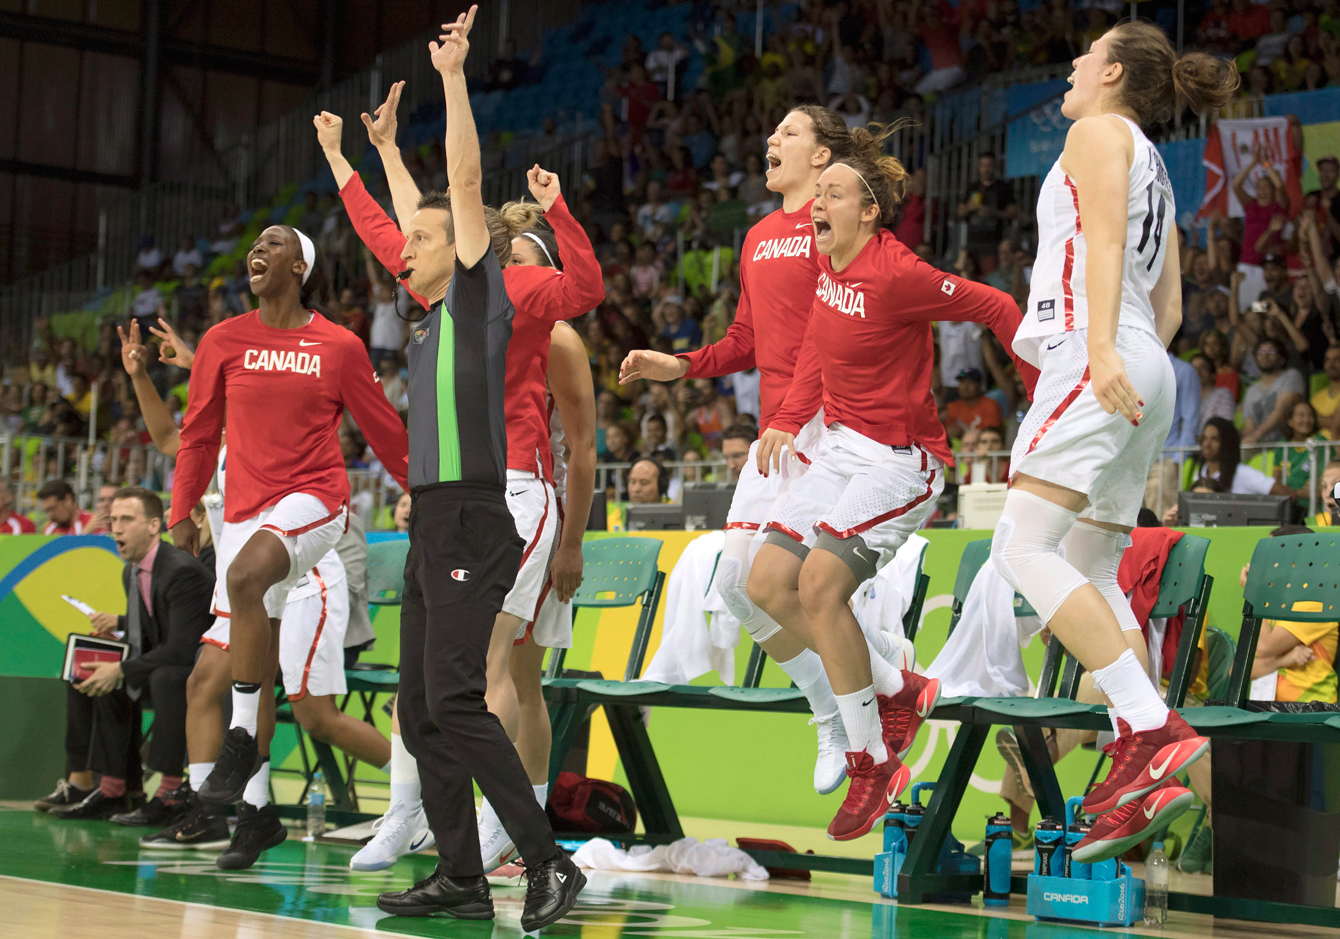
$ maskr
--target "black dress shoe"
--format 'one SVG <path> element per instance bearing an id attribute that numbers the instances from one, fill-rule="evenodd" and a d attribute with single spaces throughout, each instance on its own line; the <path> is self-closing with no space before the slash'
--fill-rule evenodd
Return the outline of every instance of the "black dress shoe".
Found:
<path id="1" fill-rule="evenodd" d="M 287 831 L 273 805 L 256 808 L 244 801 L 237 804 L 238 820 L 230 845 L 216 861 L 217 868 L 228 870 L 238 870 L 250 868 L 264 851 L 280 844 L 287 839 Z"/>
<path id="2" fill-rule="evenodd" d="M 226 809 L 201 802 L 198 795 L 193 797 L 186 813 L 161 830 L 141 837 L 138 843 L 141 848 L 153 850 L 218 850 L 227 848 L 231 842 Z"/>
<path id="3" fill-rule="evenodd" d="M 34 809 L 45 812 L 57 807 L 76 804 L 83 801 L 93 791 L 80 789 L 71 784 L 65 779 L 59 779 L 54 791 L 48 795 L 34 802 Z"/>
<path id="4" fill-rule="evenodd" d="M 108 797 L 96 788 L 83 800 L 75 804 L 57 807 L 50 810 L 48 814 L 62 819 L 108 820 L 115 814 L 128 812 L 132 808 L 129 797 Z"/>
<path id="5" fill-rule="evenodd" d="M 535 932 L 561 920 L 572 909 L 580 892 L 587 882 L 580 868 L 561 852 L 558 857 L 525 870 L 529 881 L 521 919 L 522 930 L 528 933 Z"/>
<path id="6" fill-rule="evenodd" d="M 160 828 L 168 825 L 185 815 L 189 808 L 191 793 L 188 785 L 183 786 L 168 793 L 164 799 L 156 796 L 135 810 L 114 815 L 109 820 L 113 823 L 127 827 L 151 827 Z"/>
<path id="7" fill-rule="evenodd" d="M 246 784 L 260 767 L 262 761 L 259 755 L 255 737 L 243 727 L 233 727 L 227 731 L 222 749 L 211 773 L 201 785 L 198 794 L 204 802 L 219 805 L 228 805 L 240 801 Z"/>
<path id="8" fill-rule="evenodd" d="M 393 915 L 423 917 L 444 913 L 455 918 L 481 920 L 495 918 L 489 884 L 485 877 L 453 878 L 441 873 L 439 869 L 406 891 L 383 893 L 377 898 L 377 907 L 382 911 Z"/>

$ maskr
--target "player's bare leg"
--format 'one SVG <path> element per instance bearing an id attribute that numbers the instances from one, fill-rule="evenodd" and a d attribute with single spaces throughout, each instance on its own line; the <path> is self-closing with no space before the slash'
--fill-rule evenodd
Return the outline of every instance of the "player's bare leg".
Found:
<path id="1" fill-rule="evenodd" d="M 546 649 L 531 639 L 512 651 L 510 671 L 518 705 L 517 735 L 515 741 L 519 755 L 533 786 L 547 786 L 552 739 L 550 722 L 542 688 L 542 669 Z"/>
<path id="2" fill-rule="evenodd" d="M 500 611 L 496 617 L 488 651 L 486 671 L 487 680 L 486 701 L 489 711 L 498 717 L 511 741 L 516 742 L 519 718 L 518 713 L 517 692 L 514 686 L 510 669 L 510 662 L 516 637 L 524 623 L 518 616 Z"/>
<path id="3" fill-rule="evenodd" d="M 309 695 L 296 700 L 290 699 L 290 705 L 294 716 L 305 731 L 313 738 L 336 747 L 359 760 L 380 769 L 391 760 L 391 742 L 373 726 L 339 710 L 334 695 Z"/>

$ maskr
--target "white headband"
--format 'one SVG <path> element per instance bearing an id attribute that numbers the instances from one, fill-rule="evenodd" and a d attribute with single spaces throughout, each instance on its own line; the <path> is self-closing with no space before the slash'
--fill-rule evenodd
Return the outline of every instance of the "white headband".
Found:
<path id="1" fill-rule="evenodd" d="M 314 245 L 310 238 L 302 232 L 295 228 L 294 231 L 300 243 L 303 258 L 307 265 L 302 277 L 301 284 L 305 286 L 313 271 L 316 257 L 316 253 Z"/>
<path id="2" fill-rule="evenodd" d="M 538 236 L 531 232 L 522 232 L 523 236 L 529 238 L 535 242 L 544 253 L 545 257 L 549 260 L 550 266 L 556 268 L 556 264 L 543 242 Z"/>
<path id="3" fill-rule="evenodd" d="M 872 197 L 872 201 L 879 210 L 882 211 L 870 185 L 863 175 L 852 166 L 849 164 L 841 164 L 846 166 L 853 171 L 854 174 L 857 175 L 866 186 L 867 190 Z"/>

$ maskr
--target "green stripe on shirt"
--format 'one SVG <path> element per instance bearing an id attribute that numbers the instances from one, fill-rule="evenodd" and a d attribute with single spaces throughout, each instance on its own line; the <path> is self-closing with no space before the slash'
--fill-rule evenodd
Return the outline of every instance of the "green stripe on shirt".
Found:
<path id="1" fill-rule="evenodd" d="M 439 461 L 439 481 L 458 481 L 462 478 L 461 453 L 456 406 L 455 373 L 455 336 L 454 321 L 444 303 L 441 308 L 437 365 L 437 402 Z"/>

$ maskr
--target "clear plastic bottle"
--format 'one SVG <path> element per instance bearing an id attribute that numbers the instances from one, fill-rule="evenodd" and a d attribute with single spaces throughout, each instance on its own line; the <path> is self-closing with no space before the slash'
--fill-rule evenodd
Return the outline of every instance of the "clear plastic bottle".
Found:
<path id="1" fill-rule="evenodd" d="M 306 834 L 303 840 L 312 841 L 325 831 L 326 824 L 325 814 L 329 791 L 322 774 L 319 770 L 315 775 L 307 793 L 307 803 Z"/>
<path id="2" fill-rule="evenodd" d="M 1161 925 L 1166 923 L 1168 908 L 1169 862 L 1164 852 L 1164 845 L 1162 841 L 1155 841 L 1151 855 L 1146 859 L 1144 925 Z"/>

